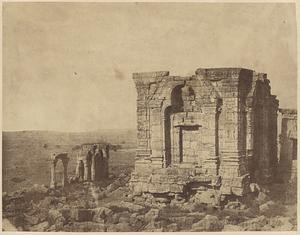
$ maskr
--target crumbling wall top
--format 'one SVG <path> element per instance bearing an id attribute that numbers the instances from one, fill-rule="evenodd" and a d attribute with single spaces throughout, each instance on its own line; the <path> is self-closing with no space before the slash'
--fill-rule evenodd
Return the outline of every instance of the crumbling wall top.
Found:
<path id="1" fill-rule="evenodd" d="M 153 78 L 160 77 L 169 76 L 169 71 L 156 71 L 152 72 L 147 72 L 133 73 L 133 77 L 134 79 L 145 78 Z"/>
<path id="2" fill-rule="evenodd" d="M 295 109 L 284 109 L 280 108 L 279 111 L 280 113 L 288 115 L 295 116 L 297 117 L 297 110 Z"/>
<path id="3" fill-rule="evenodd" d="M 228 77 L 239 76 L 241 72 L 244 72 L 253 73 L 253 70 L 246 69 L 242 68 L 198 68 L 195 72 L 196 75 L 206 77 L 204 78 L 211 79 L 226 78 Z"/>

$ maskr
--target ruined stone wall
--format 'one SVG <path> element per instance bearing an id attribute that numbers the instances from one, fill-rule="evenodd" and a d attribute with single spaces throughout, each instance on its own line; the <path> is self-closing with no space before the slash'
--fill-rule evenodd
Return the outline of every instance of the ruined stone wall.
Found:
<path id="1" fill-rule="evenodd" d="M 78 152 L 77 160 L 76 175 L 79 179 L 79 181 L 99 181 L 108 178 L 108 173 L 109 175 L 108 169 L 109 151 L 109 147 L 108 145 L 98 144 L 83 144 L 81 147 L 79 154 Z"/>
<path id="2" fill-rule="evenodd" d="M 280 109 L 279 122 L 280 127 L 279 142 L 280 151 L 279 152 L 279 163 L 278 180 L 281 181 L 286 182 L 294 178 L 296 178 L 297 174 L 297 110 L 289 109 Z"/>
<path id="3" fill-rule="evenodd" d="M 133 77 L 137 90 L 138 146 L 134 173 L 131 181 L 135 191 L 150 191 L 159 193 L 162 188 L 166 191 L 172 191 L 172 187 L 179 191 L 183 189 L 184 185 L 196 182 L 210 187 L 217 182 L 221 182 L 219 190 L 225 194 L 233 194 L 241 195 L 246 192 L 251 179 L 267 182 L 272 179 L 273 168 L 276 167 L 276 153 L 274 158 L 270 155 L 277 152 L 275 145 L 277 133 L 275 128 L 278 102 L 275 97 L 271 95 L 269 81 L 265 75 L 250 70 L 235 68 L 224 68 L 220 69 L 198 69 L 193 76 L 187 77 L 169 76 L 169 72 L 135 73 Z"/>

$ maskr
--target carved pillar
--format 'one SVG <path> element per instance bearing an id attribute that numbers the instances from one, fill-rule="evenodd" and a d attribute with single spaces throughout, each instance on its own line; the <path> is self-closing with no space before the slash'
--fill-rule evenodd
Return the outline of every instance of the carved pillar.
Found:
<path id="1" fill-rule="evenodd" d="M 62 187 L 66 186 L 68 183 L 68 176 L 67 171 L 68 163 L 69 159 L 67 158 L 62 160 L 63 165 L 63 169 L 62 182 Z"/>
<path id="2" fill-rule="evenodd" d="M 90 181 L 90 174 L 91 176 L 90 171 L 91 167 L 90 169 L 90 163 L 86 160 L 83 161 L 84 165 L 84 181 Z"/>
<path id="3" fill-rule="evenodd" d="M 212 128 L 212 130 L 215 138 L 214 141 L 214 149 L 211 150 L 209 155 L 208 158 L 204 159 L 203 163 L 204 163 L 206 170 L 206 174 L 213 175 L 215 176 L 219 174 L 219 163 L 218 165 L 219 159 L 219 116 L 221 112 L 222 108 L 217 106 L 216 108 L 206 109 L 207 118 L 215 119 L 214 120 Z"/>
<path id="4" fill-rule="evenodd" d="M 255 166 L 254 161 L 253 150 L 254 128 L 254 114 L 252 105 L 253 101 L 252 97 L 251 99 L 247 99 L 246 104 L 245 112 L 246 112 L 246 157 L 246 164 L 247 168 L 246 170 L 250 173 L 250 177 L 253 178 L 254 176 L 254 170 Z"/>
<path id="5" fill-rule="evenodd" d="M 94 181 L 95 181 L 95 169 L 96 171 L 95 166 L 95 160 L 96 154 L 95 152 L 92 156 L 92 157 L 91 161 L 92 159 L 91 166 L 91 180 Z"/>
<path id="6" fill-rule="evenodd" d="M 103 172 L 104 179 L 105 178 L 107 179 L 109 175 L 109 152 L 106 148 L 103 152 L 104 152 L 103 163 L 103 168 L 102 166 Z"/>
<path id="7" fill-rule="evenodd" d="M 75 172 L 76 177 L 80 178 L 79 177 L 79 162 L 77 159 L 77 162 Z"/>
<path id="8" fill-rule="evenodd" d="M 269 114 L 267 105 L 266 100 L 264 100 L 263 109 L 263 118 L 262 123 L 263 121 L 262 141 L 263 139 L 262 146 L 262 154 L 260 157 L 261 170 L 260 175 L 261 179 L 266 183 L 270 180 L 271 175 L 270 166 L 270 160 L 269 153 L 270 147 L 269 142 L 270 144 L 269 135 Z"/>
<path id="9" fill-rule="evenodd" d="M 51 165 L 51 175 L 50 184 L 50 188 L 55 188 L 56 186 L 55 178 L 55 174 L 56 160 L 52 160 Z"/>

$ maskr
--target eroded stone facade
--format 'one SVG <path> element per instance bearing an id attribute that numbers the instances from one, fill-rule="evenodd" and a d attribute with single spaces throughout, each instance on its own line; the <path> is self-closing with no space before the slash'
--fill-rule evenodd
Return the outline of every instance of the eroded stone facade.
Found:
<path id="1" fill-rule="evenodd" d="M 109 145 L 98 143 L 91 144 L 85 144 L 81 145 L 81 148 L 77 157 L 76 175 L 80 181 L 99 181 L 108 178 L 109 172 L 108 168 L 109 162 L 108 164 L 109 156 Z"/>
<path id="2" fill-rule="evenodd" d="M 281 181 L 286 182 L 297 177 L 297 110 L 289 109 L 280 109 L 279 114 L 278 125 L 280 129 L 279 142 L 279 169 L 278 180 Z"/>
<path id="3" fill-rule="evenodd" d="M 134 194 L 147 193 L 154 195 L 165 194 L 171 196 L 196 192 L 201 195 L 211 191 L 216 192 L 220 195 L 242 195 L 248 192 L 250 181 L 265 183 L 272 181 L 277 164 L 277 119 L 278 101 L 275 96 L 270 93 L 271 88 L 266 74 L 239 68 L 217 68 L 213 69 L 197 69 L 195 75 L 186 77 L 172 76 L 167 71 L 143 73 L 134 73 L 133 77 L 137 90 L 137 112 L 138 144 L 134 171 L 131 178 L 131 186 Z"/>

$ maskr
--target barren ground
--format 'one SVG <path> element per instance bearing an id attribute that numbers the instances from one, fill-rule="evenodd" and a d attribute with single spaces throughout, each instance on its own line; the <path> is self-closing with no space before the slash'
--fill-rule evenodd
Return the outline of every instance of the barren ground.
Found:
<path id="1" fill-rule="evenodd" d="M 89 133 L 68 133 L 31 131 L 19 132 L 3 132 L 3 144 L 2 163 L 3 169 L 2 174 L 3 188 L 3 192 L 12 192 L 24 187 L 29 187 L 35 184 L 41 184 L 48 185 L 50 181 L 50 154 L 53 152 L 61 152 L 66 151 L 69 153 L 70 161 L 68 167 L 68 171 L 69 175 L 75 174 L 76 158 L 76 154 L 78 150 L 73 150 L 74 147 L 83 143 L 100 142 L 108 142 L 112 144 L 120 144 L 122 149 L 115 151 L 110 151 L 110 172 L 117 175 L 121 170 L 132 171 L 134 164 L 136 135 L 134 130 L 122 130 L 118 132 L 112 130 L 112 134 L 108 131 Z M 60 162 L 57 168 L 58 176 L 62 169 Z"/>

